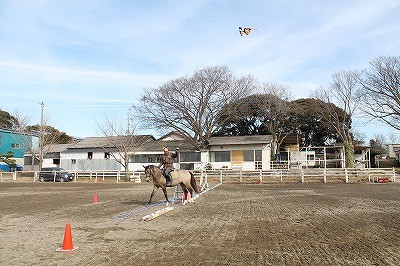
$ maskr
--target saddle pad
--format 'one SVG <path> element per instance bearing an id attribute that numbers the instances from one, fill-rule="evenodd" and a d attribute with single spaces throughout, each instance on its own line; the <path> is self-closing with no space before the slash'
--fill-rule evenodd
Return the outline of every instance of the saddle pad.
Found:
<path id="1" fill-rule="evenodd" d="M 177 171 L 173 171 L 169 174 L 171 174 L 171 178 L 174 179 L 178 178 L 178 174 L 179 175 Z"/>

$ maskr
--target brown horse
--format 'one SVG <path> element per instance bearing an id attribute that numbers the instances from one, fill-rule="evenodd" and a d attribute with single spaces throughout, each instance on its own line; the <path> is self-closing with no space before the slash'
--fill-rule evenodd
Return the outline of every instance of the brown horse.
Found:
<path id="1" fill-rule="evenodd" d="M 166 199 L 169 204 L 170 202 L 167 195 L 166 186 L 166 180 L 162 173 L 162 171 L 157 167 L 153 165 L 147 165 L 149 166 L 144 166 L 145 170 L 146 178 L 147 183 L 151 181 L 150 178 L 152 178 L 154 186 L 150 197 L 149 202 L 150 203 L 158 188 L 161 187 L 164 193 Z M 189 192 L 193 197 L 193 189 L 196 193 L 200 193 L 197 186 L 196 181 L 192 172 L 185 170 L 176 170 L 170 173 L 176 173 L 178 177 L 172 179 L 172 184 L 173 188 L 179 184 L 184 192 Z"/>

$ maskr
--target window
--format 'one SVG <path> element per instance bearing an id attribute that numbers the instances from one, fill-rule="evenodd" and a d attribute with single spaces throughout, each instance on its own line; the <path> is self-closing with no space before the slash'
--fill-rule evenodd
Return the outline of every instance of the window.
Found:
<path id="1" fill-rule="evenodd" d="M 76 163 L 76 159 L 71 159 L 71 165 L 75 165 Z"/>
<path id="2" fill-rule="evenodd" d="M 254 160 L 254 150 L 245 150 L 243 151 L 244 157 L 244 161 L 249 162 L 253 162 Z"/>
<path id="3" fill-rule="evenodd" d="M 159 163 L 161 155 L 157 154 L 141 154 L 137 155 L 131 155 L 130 158 L 129 162 L 134 163 Z"/>
<path id="4" fill-rule="evenodd" d="M 110 157 L 110 152 L 106 152 L 105 151 L 104 156 L 105 159 L 109 159 Z"/>
<path id="5" fill-rule="evenodd" d="M 58 159 L 53 159 L 53 164 L 58 165 L 60 165 L 60 159 L 56 158 Z"/>
<path id="6" fill-rule="evenodd" d="M 13 149 L 19 149 L 20 148 L 20 144 L 16 143 L 12 143 L 11 146 Z"/>
<path id="7" fill-rule="evenodd" d="M 255 161 L 262 161 L 262 151 L 260 150 L 255 150 Z"/>
<path id="8" fill-rule="evenodd" d="M 216 152 L 211 152 L 211 161 L 214 162 L 230 162 L 230 152 L 228 151 L 214 151 Z"/>
<path id="9" fill-rule="evenodd" d="M 179 154 L 180 163 L 181 162 L 200 162 L 201 160 L 201 156 L 200 152 L 183 152 Z"/>
<path id="10" fill-rule="evenodd" d="M 140 155 L 131 155 L 129 159 L 129 162 L 132 163 L 140 163 Z"/>
<path id="11" fill-rule="evenodd" d="M 307 154 L 307 160 L 311 160 L 311 161 L 315 160 L 315 158 L 314 154 Z"/>
<path id="12" fill-rule="evenodd" d="M 88 152 L 88 158 L 90 161 L 93 157 L 93 152 Z"/>

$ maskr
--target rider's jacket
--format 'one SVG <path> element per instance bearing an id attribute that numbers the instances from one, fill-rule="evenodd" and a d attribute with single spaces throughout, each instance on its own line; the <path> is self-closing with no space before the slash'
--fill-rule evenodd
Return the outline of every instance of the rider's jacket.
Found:
<path id="1" fill-rule="evenodd" d="M 173 170 L 175 169 L 173 165 L 174 159 L 178 157 L 178 152 L 172 152 L 168 151 L 161 157 L 161 161 L 159 167 L 160 169 L 162 165 L 164 169 L 168 169 Z"/>

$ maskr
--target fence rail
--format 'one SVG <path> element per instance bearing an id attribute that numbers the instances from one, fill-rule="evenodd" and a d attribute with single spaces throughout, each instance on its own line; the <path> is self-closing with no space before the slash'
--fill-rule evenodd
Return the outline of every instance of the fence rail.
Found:
<path id="1" fill-rule="evenodd" d="M 359 182 L 377 182 L 381 178 L 388 178 L 390 182 L 396 182 L 396 173 L 394 168 L 370 168 L 358 169 L 350 168 L 346 169 L 332 168 L 311 168 L 309 169 L 277 169 L 253 171 L 247 171 L 223 170 L 219 171 L 215 170 L 209 171 L 195 172 L 196 175 L 207 180 L 218 180 L 223 183 L 275 183 L 300 183 L 323 182 L 323 183 L 336 182 L 352 183 Z"/>
<path id="2" fill-rule="evenodd" d="M 359 182 L 378 182 L 379 179 L 386 178 L 391 182 L 396 182 L 396 173 L 394 168 L 370 168 L 358 169 L 350 168 L 346 169 L 332 168 L 311 168 L 307 169 L 282 169 L 260 170 L 247 171 L 241 170 L 215 170 L 193 171 L 196 178 L 202 184 L 209 181 L 218 181 L 222 183 L 302 183 L 321 182 L 325 183 L 334 182 L 352 183 Z M 145 176 L 143 171 L 131 171 L 127 178 L 125 171 L 73 171 L 74 177 L 74 181 L 91 182 L 124 182 L 129 181 L 138 183 L 144 181 Z M 0 172 L 0 181 L 31 181 L 35 182 L 39 181 L 39 172 L 35 171 L 19 171 L 15 172 Z"/>
<path id="3" fill-rule="evenodd" d="M 130 181 L 134 182 L 139 183 L 144 175 L 144 172 L 135 171 L 131 171 L 127 178 L 125 171 L 70 171 L 74 176 L 73 181 L 92 182 L 110 182 Z M 0 181 L 31 181 L 36 182 L 40 180 L 40 175 L 38 171 L 19 171 L 15 172 L 0 172 Z"/>

